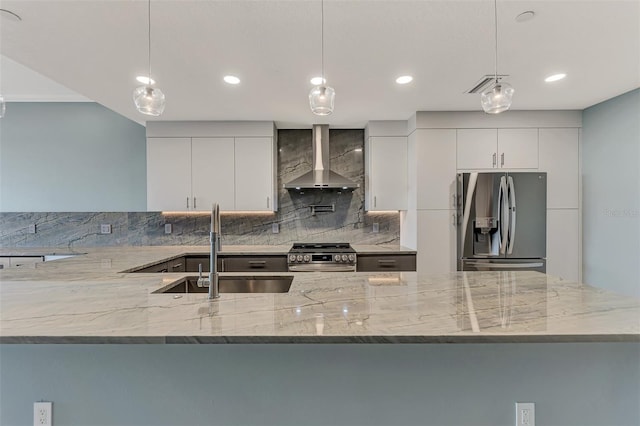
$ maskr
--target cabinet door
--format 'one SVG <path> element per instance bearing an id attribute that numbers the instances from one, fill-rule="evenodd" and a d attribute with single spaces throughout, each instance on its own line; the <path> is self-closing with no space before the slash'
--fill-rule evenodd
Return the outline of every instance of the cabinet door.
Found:
<path id="1" fill-rule="evenodd" d="M 547 172 L 547 208 L 579 208 L 579 132 L 577 128 L 543 128 L 539 130 L 540 170 Z"/>
<path id="2" fill-rule="evenodd" d="M 371 190 L 369 204 L 369 210 L 375 211 L 394 210 L 407 210 L 407 137 L 371 137 L 369 147 L 370 151 L 370 167 L 368 172 Z"/>
<path id="3" fill-rule="evenodd" d="M 191 138 L 147 138 L 147 211 L 185 211 L 192 207 L 191 194 Z"/>
<path id="4" fill-rule="evenodd" d="M 547 274 L 558 276 L 566 280 L 578 282 L 581 268 L 580 261 L 580 234 L 579 213 L 578 209 L 549 209 L 547 212 Z"/>
<path id="5" fill-rule="evenodd" d="M 211 211 L 212 203 L 218 203 L 221 210 L 234 210 L 235 206 L 234 193 L 234 138 L 192 138 L 191 172 L 192 180 L 193 209 L 200 211 Z"/>
<path id="6" fill-rule="evenodd" d="M 491 169 L 496 167 L 497 163 L 497 129 L 457 129 L 457 169 Z"/>
<path id="7" fill-rule="evenodd" d="M 538 169 L 538 128 L 532 129 L 498 129 L 498 150 L 499 154 L 498 163 L 500 168 L 519 169 Z"/>
<path id="8" fill-rule="evenodd" d="M 453 196 L 455 192 L 456 170 L 456 129 L 421 129 L 416 131 L 416 141 L 417 209 L 453 209 Z"/>
<path id="9" fill-rule="evenodd" d="M 423 210 L 418 212 L 417 267 L 417 271 L 421 273 L 444 273 L 456 271 L 456 243 L 455 210 Z"/>
<path id="10" fill-rule="evenodd" d="M 264 137 L 257 137 L 253 138 L 235 138 L 235 186 L 236 210 L 245 211 L 273 211 L 273 169 L 272 138 Z"/>

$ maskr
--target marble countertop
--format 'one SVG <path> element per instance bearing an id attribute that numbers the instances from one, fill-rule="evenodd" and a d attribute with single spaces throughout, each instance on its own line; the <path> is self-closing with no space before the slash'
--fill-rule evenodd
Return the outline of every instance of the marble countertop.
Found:
<path id="1" fill-rule="evenodd" d="M 394 273 L 281 273 L 294 277 L 290 292 L 282 294 L 223 294 L 219 300 L 209 301 L 206 294 L 152 294 L 172 281 L 192 273 L 123 273 L 127 269 L 184 253 L 206 252 L 207 248 L 200 246 L 172 246 L 168 247 L 116 247 L 77 249 L 81 256 L 0 271 L 0 343 L 443 343 L 640 341 L 640 301 L 535 272 L 463 272 L 433 275 L 412 272 Z M 240 247 L 237 252 L 249 253 L 256 248 Z M 37 254 L 33 249 L 24 250 L 30 254 Z M 275 275 L 269 273 L 249 275 Z"/>

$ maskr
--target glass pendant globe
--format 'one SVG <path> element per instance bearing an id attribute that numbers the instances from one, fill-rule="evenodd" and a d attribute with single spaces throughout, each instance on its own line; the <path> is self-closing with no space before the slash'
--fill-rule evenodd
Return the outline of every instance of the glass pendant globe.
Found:
<path id="1" fill-rule="evenodd" d="M 6 105 L 3 97 L 0 93 L 0 118 L 4 117 L 6 110 Z"/>
<path id="2" fill-rule="evenodd" d="M 332 87 L 319 85 L 312 88 L 309 94 L 309 101 L 312 112 L 317 115 L 325 116 L 331 114 L 334 108 L 335 95 L 335 91 Z"/>
<path id="3" fill-rule="evenodd" d="M 160 89 L 149 86 L 139 86 L 134 90 L 133 97 L 137 110 L 141 113 L 153 116 L 158 116 L 163 113 L 165 106 L 165 96 Z"/>
<path id="4" fill-rule="evenodd" d="M 507 110 L 510 108 L 514 91 L 515 91 L 512 86 L 506 83 L 495 83 L 493 86 L 481 93 L 481 102 L 483 110 L 487 113 L 492 114 L 497 114 Z"/>

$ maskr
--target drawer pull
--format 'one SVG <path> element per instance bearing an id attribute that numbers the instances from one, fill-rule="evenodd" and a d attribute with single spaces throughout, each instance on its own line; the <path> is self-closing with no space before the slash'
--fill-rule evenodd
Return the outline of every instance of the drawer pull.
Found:
<path id="1" fill-rule="evenodd" d="M 253 268 L 261 268 L 266 266 L 266 261 L 249 261 L 249 266 Z"/>
<path id="2" fill-rule="evenodd" d="M 182 267 L 183 264 L 181 263 L 177 263 L 179 264 L 175 264 L 170 267 L 174 268 L 177 268 Z"/>
<path id="3" fill-rule="evenodd" d="M 396 264 L 396 260 L 381 259 L 377 262 L 381 265 L 387 266 L 388 265 L 394 265 Z"/>

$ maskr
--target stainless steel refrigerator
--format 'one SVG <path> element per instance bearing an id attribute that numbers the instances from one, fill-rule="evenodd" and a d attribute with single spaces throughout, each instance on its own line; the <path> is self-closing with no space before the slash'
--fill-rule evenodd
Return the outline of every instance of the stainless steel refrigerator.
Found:
<path id="1" fill-rule="evenodd" d="M 498 270 L 502 271 L 517 270 L 529 270 L 546 272 L 546 173 L 533 172 L 489 172 L 487 173 L 461 173 L 457 175 L 457 250 L 458 270 L 475 271 Z"/>

